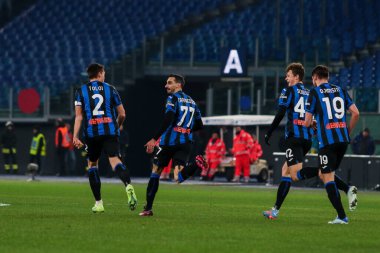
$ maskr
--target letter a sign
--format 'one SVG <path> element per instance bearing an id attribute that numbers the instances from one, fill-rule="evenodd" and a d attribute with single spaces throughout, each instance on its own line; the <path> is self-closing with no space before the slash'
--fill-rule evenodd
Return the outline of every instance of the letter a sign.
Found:
<path id="1" fill-rule="evenodd" d="M 247 74 L 247 68 L 246 63 L 245 54 L 243 50 L 235 49 L 227 49 L 223 50 L 222 59 L 222 64 L 221 75 L 225 77 L 229 76 L 231 77 L 235 77 L 246 76 Z"/>

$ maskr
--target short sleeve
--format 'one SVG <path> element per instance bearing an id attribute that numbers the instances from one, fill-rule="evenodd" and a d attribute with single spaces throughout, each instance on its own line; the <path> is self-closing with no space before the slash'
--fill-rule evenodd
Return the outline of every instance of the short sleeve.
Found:
<path id="1" fill-rule="evenodd" d="M 290 91 L 290 89 L 283 89 L 278 100 L 278 106 L 281 107 L 281 106 L 284 107 L 288 108 L 291 102 L 292 96 L 292 95 Z"/>
<path id="2" fill-rule="evenodd" d="M 75 99 L 74 104 L 76 106 L 82 106 L 82 102 L 80 89 L 77 89 L 75 93 L 75 97 L 74 95 Z"/>
<path id="3" fill-rule="evenodd" d="M 176 111 L 177 104 L 177 100 L 176 97 L 171 95 L 172 96 L 168 96 L 166 103 L 166 108 L 165 113 L 169 112 L 171 111 L 175 113 Z"/>
<path id="4" fill-rule="evenodd" d="M 195 118 L 196 120 L 201 119 L 202 115 L 201 117 L 201 113 L 198 107 L 199 106 L 196 106 L 195 111 Z"/>
<path id="5" fill-rule="evenodd" d="M 311 113 L 311 114 L 315 114 L 317 98 L 317 95 L 315 89 L 313 89 L 309 94 L 305 107 L 305 111 Z"/>
<path id="6" fill-rule="evenodd" d="M 345 108 L 348 109 L 351 105 L 355 104 L 354 103 L 352 99 L 346 90 L 343 90 L 345 99 Z"/>
<path id="7" fill-rule="evenodd" d="M 115 88 L 112 88 L 112 96 L 113 104 L 114 102 L 115 106 L 120 106 L 118 105 L 122 104 L 120 96 L 118 92 Z"/>

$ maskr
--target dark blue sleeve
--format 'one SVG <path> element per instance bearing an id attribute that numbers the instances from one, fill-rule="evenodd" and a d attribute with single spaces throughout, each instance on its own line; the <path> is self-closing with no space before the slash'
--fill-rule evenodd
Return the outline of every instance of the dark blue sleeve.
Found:
<path id="1" fill-rule="evenodd" d="M 344 90 L 345 102 L 345 108 L 347 109 L 353 104 L 354 104 L 352 99 L 346 90 Z"/>
<path id="2" fill-rule="evenodd" d="M 316 110 L 317 95 L 315 89 L 313 89 L 309 94 L 306 104 L 306 106 L 305 111 L 311 113 L 311 114 L 315 114 Z"/>
<path id="3" fill-rule="evenodd" d="M 166 103 L 166 108 L 165 113 L 169 112 L 171 111 L 175 113 L 176 112 L 177 104 L 177 100 L 175 96 L 171 95 L 169 96 L 168 97 Z"/>
<path id="4" fill-rule="evenodd" d="M 289 88 L 285 88 L 287 89 L 283 89 L 281 93 L 278 101 L 278 105 L 279 107 L 283 107 L 288 108 L 290 104 L 292 99 L 292 95 Z"/>
<path id="5" fill-rule="evenodd" d="M 74 105 L 77 106 L 82 106 L 82 101 L 80 93 L 80 88 L 76 90 L 74 98 L 75 98 Z"/>
<path id="6" fill-rule="evenodd" d="M 112 100 L 116 107 L 120 105 L 121 103 L 122 105 L 121 99 L 119 94 L 115 88 L 113 88 L 112 91 Z"/>

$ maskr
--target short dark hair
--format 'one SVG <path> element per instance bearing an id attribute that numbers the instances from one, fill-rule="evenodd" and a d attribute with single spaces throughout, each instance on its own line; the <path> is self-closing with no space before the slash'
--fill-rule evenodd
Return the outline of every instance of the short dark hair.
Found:
<path id="1" fill-rule="evenodd" d="M 177 83 L 179 83 L 182 85 L 182 89 L 185 85 L 185 80 L 183 76 L 176 74 L 171 74 L 167 77 L 173 77 Z"/>
<path id="2" fill-rule="evenodd" d="M 94 63 L 90 64 L 87 68 L 87 72 L 89 79 L 92 79 L 97 77 L 99 73 L 104 71 L 104 66 L 98 63 Z"/>
<path id="3" fill-rule="evenodd" d="M 312 72 L 312 76 L 316 75 L 319 79 L 328 79 L 329 77 L 329 70 L 327 66 L 321 65 L 319 65 L 315 67 Z"/>
<path id="4" fill-rule="evenodd" d="M 291 70 L 293 74 L 293 75 L 297 75 L 299 76 L 299 80 L 302 81 L 304 77 L 305 71 L 305 70 L 302 64 L 300 63 L 292 63 L 287 66 L 286 71 L 287 72 Z"/>

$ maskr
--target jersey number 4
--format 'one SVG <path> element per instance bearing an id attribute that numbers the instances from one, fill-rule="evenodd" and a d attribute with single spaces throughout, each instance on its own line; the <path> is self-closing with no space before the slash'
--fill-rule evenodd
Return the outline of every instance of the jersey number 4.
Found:
<path id="1" fill-rule="evenodd" d="M 183 106 L 181 106 L 180 109 L 183 113 L 181 119 L 177 124 L 177 126 L 181 126 L 182 128 L 182 123 L 183 125 L 185 119 L 188 112 L 190 111 L 191 115 L 190 119 L 187 124 L 186 127 L 190 127 L 194 114 L 195 110 L 193 107 Z"/>
<path id="2" fill-rule="evenodd" d="M 304 104 L 304 97 L 301 96 L 298 101 L 294 108 L 294 111 L 298 113 L 299 113 L 301 118 L 304 118 L 305 113 Z"/>

